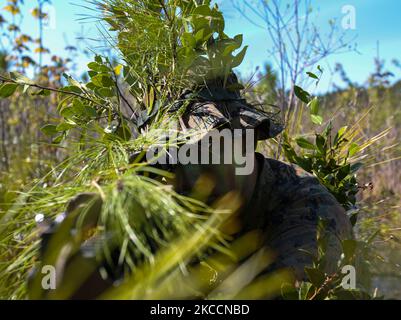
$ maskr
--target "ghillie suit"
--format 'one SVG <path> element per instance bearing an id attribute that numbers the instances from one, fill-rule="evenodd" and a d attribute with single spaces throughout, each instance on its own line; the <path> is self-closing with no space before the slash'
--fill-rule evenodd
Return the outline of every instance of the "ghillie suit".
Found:
<path id="1" fill-rule="evenodd" d="M 342 241 L 353 238 L 351 224 L 342 207 L 328 190 L 314 177 L 298 167 L 265 157 L 256 152 L 258 172 L 253 192 L 249 199 L 241 204 L 230 219 L 236 227 L 225 232 L 233 241 L 256 231 L 259 235 L 256 246 L 258 250 L 262 248 L 274 256 L 273 262 L 261 268 L 258 277 L 281 270 L 288 270 L 291 278 L 300 281 L 308 281 L 304 268 L 312 265 L 324 250 L 324 261 L 320 261 L 321 269 L 329 275 L 335 273 L 342 253 Z M 224 88 L 221 81 L 215 81 L 201 90 L 187 90 L 178 104 L 171 111 L 181 107 L 181 103 L 188 99 L 187 107 L 180 120 L 181 130 L 209 131 L 215 129 L 246 129 L 255 130 L 255 140 L 263 140 L 274 137 L 281 132 L 282 126 L 273 116 L 248 104 L 241 96 L 238 90 L 229 90 Z M 91 274 L 70 298 L 76 299 L 96 297 L 128 275 L 119 261 L 122 249 L 116 248 L 110 255 L 109 260 L 99 264 L 94 262 L 95 254 L 94 244 L 90 241 L 80 247 L 80 251 L 67 260 L 92 261 Z M 86 231 L 95 227 L 100 215 L 102 200 L 98 194 L 82 194 L 70 203 L 64 216 L 66 220 L 77 219 L 85 210 L 84 219 L 81 223 Z M 155 168 L 177 172 L 177 179 L 173 182 L 177 192 L 187 196 L 193 195 L 194 182 L 203 178 L 201 174 L 193 176 L 194 167 L 177 164 L 160 166 L 154 164 Z M 55 224 L 45 232 L 42 242 L 42 251 L 44 252 L 51 237 L 55 237 L 65 222 L 60 225 Z M 233 178 L 222 174 L 214 184 L 222 184 Z M 238 84 L 236 77 L 232 74 L 229 79 L 228 85 Z M 161 248 L 155 243 L 151 246 L 154 254 Z M 202 198 L 212 205 L 213 201 Z M 66 262 L 66 271 L 71 262 Z M 152 244 L 152 238 L 147 239 Z M 213 183 L 209 188 L 214 189 Z"/>

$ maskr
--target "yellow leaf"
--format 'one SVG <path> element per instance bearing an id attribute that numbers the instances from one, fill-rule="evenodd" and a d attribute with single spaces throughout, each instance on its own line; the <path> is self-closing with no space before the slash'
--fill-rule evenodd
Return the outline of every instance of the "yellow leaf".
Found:
<path id="1" fill-rule="evenodd" d="M 119 65 L 117 65 L 114 69 L 115 74 L 118 76 L 121 74 L 121 71 L 123 67 L 120 63 Z"/>
<path id="2" fill-rule="evenodd" d="M 49 53 L 49 50 L 45 48 L 41 47 L 37 47 L 39 48 L 36 48 L 34 52 L 37 53 Z"/>
<path id="3" fill-rule="evenodd" d="M 39 10 L 40 9 L 36 8 L 32 10 L 31 13 L 33 17 L 38 18 L 39 16 Z"/>
<path id="4" fill-rule="evenodd" d="M 20 9 L 17 6 L 13 5 L 8 5 L 3 8 L 4 10 L 9 12 L 13 15 L 16 15 L 20 13 Z"/>

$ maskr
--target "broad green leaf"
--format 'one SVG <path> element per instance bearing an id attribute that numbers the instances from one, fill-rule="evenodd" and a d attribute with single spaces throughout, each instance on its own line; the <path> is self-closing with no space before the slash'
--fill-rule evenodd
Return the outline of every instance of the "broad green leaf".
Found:
<path id="1" fill-rule="evenodd" d="M 65 134 L 63 133 L 61 134 L 55 138 L 52 142 L 54 144 L 59 144 L 64 140 L 65 136 Z"/>
<path id="2" fill-rule="evenodd" d="M 346 132 L 346 131 L 348 127 L 346 126 L 342 127 L 341 127 L 337 133 L 334 139 L 333 145 L 335 146 L 344 140 L 341 138 L 343 137 Z"/>
<path id="3" fill-rule="evenodd" d="M 351 173 L 356 173 L 358 171 L 364 166 L 363 163 L 357 162 L 359 163 L 352 164 L 351 167 Z"/>
<path id="4" fill-rule="evenodd" d="M 101 73 L 107 73 L 111 70 L 108 67 L 102 64 L 100 64 L 96 62 L 92 62 L 88 64 L 89 69 L 90 69 L 96 72 Z"/>
<path id="5" fill-rule="evenodd" d="M 115 93 L 113 89 L 111 88 L 101 88 L 96 91 L 100 96 L 101 96 L 105 98 L 109 98 L 115 96 Z"/>
<path id="6" fill-rule="evenodd" d="M 234 68 L 238 67 L 243 61 L 247 51 L 248 47 L 249 46 L 245 46 L 238 55 L 235 56 L 231 64 L 231 67 Z"/>
<path id="7" fill-rule="evenodd" d="M 77 126 L 75 125 L 70 123 L 64 122 L 62 123 L 57 126 L 56 131 L 61 132 L 63 132 L 71 129 Z"/>
<path id="8" fill-rule="evenodd" d="M 196 37 L 194 37 L 192 33 L 186 32 L 187 33 L 183 33 L 181 37 L 181 41 L 184 47 L 186 47 L 195 48 L 197 42 Z M 202 39 L 203 41 L 203 33 L 204 29 L 202 29 L 196 34 L 201 34 Z"/>
<path id="9" fill-rule="evenodd" d="M 311 119 L 314 124 L 320 125 L 323 123 L 323 119 L 322 116 L 312 114 L 311 117 Z"/>
<path id="10" fill-rule="evenodd" d="M 298 99 L 299 99 L 303 102 L 307 104 L 310 102 L 311 98 L 310 94 L 306 91 L 302 89 L 302 88 L 298 86 L 294 86 L 294 92 Z"/>
<path id="11" fill-rule="evenodd" d="M 89 70 L 88 73 L 89 77 L 92 78 L 96 76 L 97 74 L 98 76 L 98 72 L 91 70 Z"/>
<path id="12" fill-rule="evenodd" d="M 51 92 L 49 90 L 43 89 L 38 89 L 40 90 L 31 93 L 33 97 L 34 96 L 50 96 Z"/>
<path id="13" fill-rule="evenodd" d="M 308 104 L 309 109 L 310 107 L 310 113 L 313 115 L 318 115 L 319 111 L 319 101 L 317 97 L 313 98 Z"/>
<path id="14" fill-rule="evenodd" d="M 283 283 L 281 287 L 281 296 L 282 296 L 284 300 L 297 300 L 299 299 L 298 292 L 294 286 L 294 285 L 287 283 Z"/>
<path id="15" fill-rule="evenodd" d="M 48 124 L 46 125 L 45 125 L 40 129 L 44 134 L 48 136 L 52 136 L 58 133 L 56 125 Z"/>
<path id="16" fill-rule="evenodd" d="M 307 275 L 311 283 L 317 288 L 319 288 L 324 282 L 326 278 L 325 274 L 320 270 L 316 268 L 313 268 L 305 267 L 305 272 Z"/>
<path id="17" fill-rule="evenodd" d="M 315 145 L 304 138 L 303 137 L 299 137 L 301 138 L 296 139 L 296 144 L 297 142 L 298 146 L 304 149 L 312 150 L 316 150 L 316 146 Z"/>
<path id="18" fill-rule="evenodd" d="M 10 83 L 6 83 L 1 86 L 0 87 L 0 97 L 3 98 L 7 98 L 13 95 L 17 89 L 19 85 L 18 84 Z"/>
<path id="19" fill-rule="evenodd" d="M 97 115 L 97 113 L 95 109 L 85 104 L 84 105 L 80 99 L 74 99 L 72 108 L 75 115 L 79 117 L 83 116 L 84 117 L 96 117 Z"/>
<path id="20" fill-rule="evenodd" d="M 358 144 L 354 143 L 352 143 L 349 149 L 349 156 L 352 157 L 359 152 L 360 148 Z"/>
<path id="21" fill-rule="evenodd" d="M 62 109 L 61 108 L 60 114 L 62 117 L 68 119 L 74 117 L 75 113 L 73 108 L 71 106 L 67 106 L 69 107 L 66 107 Z"/>
<path id="22" fill-rule="evenodd" d="M 64 87 L 63 86 L 63 90 L 66 91 L 75 93 L 79 94 L 83 93 L 82 89 L 78 86 L 72 85 Z"/>
<path id="23" fill-rule="evenodd" d="M 100 55 L 96 55 L 95 58 L 95 62 L 99 63 L 100 64 L 104 63 L 103 62 L 103 60 L 101 56 Z"/>
<path id="24" fill-rule="evenodd" d="M 92 78 L 92 82 L 95 86 L 100 87 L 110 87 L 114 85 L 114 83 L 110 76 L 107 74 L 99 74 Z"/>

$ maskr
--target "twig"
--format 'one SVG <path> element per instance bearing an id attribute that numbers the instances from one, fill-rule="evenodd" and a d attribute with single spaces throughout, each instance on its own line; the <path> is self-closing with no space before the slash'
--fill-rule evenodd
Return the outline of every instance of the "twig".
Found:
<path id="1" fill-rule="evenodd" d="M 11 83 L 37 88 L 43 90 L 47 90 L 52 92 L 61 93 L 69 95 L 72 95 L 88 101 L 93 103 L 99 106 L 103 107 L 103 105 L 102 104 L 97 102 L 90 98 L 81 95 L 77 93 L 55 88 L 43 86 L 36 84 L 22 82 L 18 82 L 12 79 L 6 78 L 0 75 L 0 80 L 7 83 Z"/>

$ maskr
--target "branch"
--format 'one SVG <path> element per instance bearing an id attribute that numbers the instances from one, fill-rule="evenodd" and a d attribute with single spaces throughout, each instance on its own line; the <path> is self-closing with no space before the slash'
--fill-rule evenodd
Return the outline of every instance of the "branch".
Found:
<path id="1" fill-rule="evenodd" d="M 47 90 L 52 92 L 61 93 L 63 94 L 75 96 L 93 103 L 99 106 L 103 107 L 103 104 L 99 103 L 92 99 L 81 95 L 77 93 L 55 88 L 43 86 L 36 84 L 29 83 L 23 82 L 18 82 L 12 79 L 6 78 L 0 75 L 0 80 L 6 83 L 10 83 L 27 86 L 40 89 L 43 90 Z"/>

